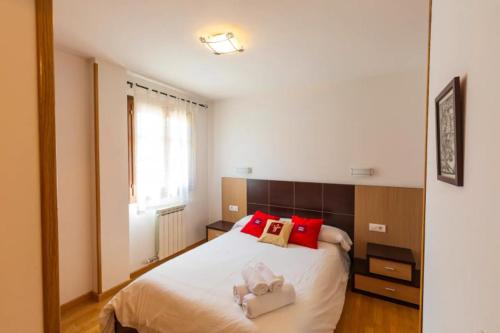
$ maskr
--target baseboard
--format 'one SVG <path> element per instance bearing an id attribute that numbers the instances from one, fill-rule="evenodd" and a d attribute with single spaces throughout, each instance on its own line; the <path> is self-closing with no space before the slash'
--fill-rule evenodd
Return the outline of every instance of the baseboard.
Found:
<path id="1" fill-rule="evenodd" d="M 207 240 L 203 239 L 174 254 L 159 261 L 150 264 L 140 269 L 135 271 L 130 274 L 130 279 L 106 291 L 99 293 L 91 291 L 68 302 L 60 306 L 62 313 L 76 306 L 89 301 L 99 302 L 105 299 L 109 298 L 118 292 L 134 280 L 145 273 L 166 262 L 176 257 L 197 247 L 206 242 Z"/>
<path id="2" fill-rule="evenodd" d="M 133 280 L 162 264 L 176 257 L 197 247 L 201 245 L 207 241 L 203 239 L 199 241 L 174 254 L 161 260 L 154 262 L 131 273 L 130 276 L 131 280 Z"/>
<path id="3" fill-rule="evenodd" d="M 93 292 L 93 299 L 95 302 L 99 302 L 103 300 L 104 299 L 109 298 L 125 287 L 133 281 L 133 279 L 130 279 L 126 281 L 101 293 Z"/>
<path id="4" fill-rule="evenodd" d="M 61 305 L 60 308 L 61 313 L 63 313 L 83 303 L 93 300 L 94 296 L 93 297 L 94 292 L 90 291 L 76 298 Z"/>

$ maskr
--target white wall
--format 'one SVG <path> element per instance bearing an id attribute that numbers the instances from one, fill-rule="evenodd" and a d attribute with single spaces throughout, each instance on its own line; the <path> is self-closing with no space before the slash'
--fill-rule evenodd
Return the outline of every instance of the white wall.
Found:
<path id="1" fill-rule="evenodd" d="M 338 183 L 386 185 L 417 187 L 423 187 L 424 151 L 425 73 L 425 57 L 422 56 L 420 68 L 405 72 L 318 87 L 303 87 L 292 90 L 275 91 L 261 95 L 220 101 L 215 103 L 212 124 L 212 143 L 213 155 L 210 183 L 210 220 L 220 219 L 221 211 L 220 178 L 224 176 L 240 176 L 234 168 L 248 166 L 253 168 L 252 178 Z M 372 177 L 350 177 L 350 167 L 366 167 L 375 168 L 376 174 Z M 425 38 L 420 42 L 425 49 Z"/>
<path id="2" fill-rule="evenodd" d="M 94 151 L 91 138 L 93 134 L 92 73 L 92 64 L 90 60 L 56 49 L 55 54 L 56 114 L 58 197 L 60 286 L 60 300 L 62 304 L 74 299 L 92 290 L 95 272 L 95 217 L 93 208 L 95 203 L 94 183 L 92 175 Z"/>
<path id="3" fill-rule="evenodd" d="M 186 225 L 186 241 L 188 246 L 205 238 L 205 225 L 209 222 L 208 215 L 208 121 L 211 108 L 207 109 L 201 109 L 195 114 L 196 134 L 196 186 L 190 195 L 190 200 L 185 209 L 184 214 L 184 218 Z M 148 211 L 139 215 L 134 205 L 130 205 L 129 210 L 130 232 L 129 231 L 130 243 L 130 271 L 132 272 L 146 265 L 145 260 L 156 255 L 155 248 L 155 211 Z M 174 88 L 161 84 L 156 83 L 130 75 L 129 80 L 163 91 L 171 92 L 174 94 L 186 96 L 186 94 Z M 198 96 L 192 96 L 191 98 L 202 103 L 206 103 L 206 100 Z"/>
<path id="4" fill-rule="evenodd" d="M 2 213 L 0 224 L 0 324 L 2 332 L 27 332 L 34 333 L 43 332 L 41 244 L 40 197 L 38 129 L 36 40 L 35 21 L 35 0 L 9 0 L 0 2 L 0 89 L 0 98 L 2 102 L 2 109 L 0 113 L 0 173 L 1 177 L 0 196 L 0 209 Z"/>
<path id="5" fill-rule="evenodd" d="M 56 50 L 56 92 L 58 159 L 58 176 L 60 228 L 60 256 L 61 300 L 62 304 L 95 289 L 95 207 L 94 173 L 92 81 L 91 64 L 83 58 L 62 50 Z M 145 259 L 155 255 L 155 240 L 154 211 L 138 216 L 132 206 L 129 218 L 128 201 L 128 167 L 126 101 L 126 79 L 165 90 L 162 86 L 128 74 L 124 68 L 102 60 L 97 60 L 99 67 L 101 206 L 101 251 L 103 290 L 109 289 L 129 279 L 129 273 L 143 267 Z M 185 211 L 188 246 L 204 238 L 208 214 L 208 111 L 202 109 L 196 116 L 197 140 L 197 186 Z M 167 90 L 178 95 L 183 93 L 173 87 Z M 201 103 L 207 101 L 196 97 Z"/>
<path id="6" fill-rule="evenodd" d="M 499 300 L 500 292 L 498 281 L 500 274 L 500 263 L 499 258 L 500 212 L 498 207 L 500 195 L 500 161 L 498 146 L 500 141 L 498 99 L 500 64 L 500 46 L 498 42 L 500 2 L 493 0 L 476 1 L 458 0 L 434 0 L 432 21 L 428 158 L 424 301 L 424 332 L 479 333 L 481 328 L 486 333 L 500 332 Z M 456 75 L 461 76 L 465 98 L 465 147 L 464 188 L 456 187 L 436 180 L 436 151 L 434 99 L 449 81 Z"/>
<path id="7" fill-rule="evenodd" d="M 126 88 L 126 69 L 102 60 L 95 60 L 98 64 L 99 104 L 99 155 L 100 189 L 101 237 L 101 246 L 102 288 L 104 292 L 129 279 L 129 229 L 128 206 L 129 195 L 128 188 L 128 146 Z"/>

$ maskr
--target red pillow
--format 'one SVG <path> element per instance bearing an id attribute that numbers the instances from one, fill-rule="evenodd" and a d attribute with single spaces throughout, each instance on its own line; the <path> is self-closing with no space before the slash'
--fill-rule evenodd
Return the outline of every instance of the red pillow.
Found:
<path id="1" fill-rule="evenodd" d="M 304 218 L 293 215 L 292 218 L 292 222 L 294 225 L 289 239 L 289 243 L 293 243 L 315 249 L 317 248 L 318 237 L 323 223 L 323 219 L 318 219 Z"/>
<path id="2" fill-rule="evenodd" d="M 241 230 L 241 232 L 246 233 L 252 235 L 256 237 L 260 237 L 262 234 L 265 228 L 267 220 L 270 219 L 275 220 L 279 220 L 279 217 L 269 215 L 260 211 L 256 211 L 253 216 L 250 220 Z"/>

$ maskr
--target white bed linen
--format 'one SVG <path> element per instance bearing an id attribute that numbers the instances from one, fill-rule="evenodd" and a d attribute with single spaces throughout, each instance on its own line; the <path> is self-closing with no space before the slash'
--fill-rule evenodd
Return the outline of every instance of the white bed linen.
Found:
<path id="1" fill-rule="evenodd" d="M 240 229 L 235 229 L 164 264 L 147 273 L 119 292 L 104 308 L 101 314 L 101 322 L 104 333 L 114 332 L 114 313 L 123 326 L 134 327 L 141 333 L 202 333 L 206 332 L 237 333 L 332 333 L 340 316 L 344 302 L 349 266 L 347 255 L 339 246 L 319 241 L 317 250 L 291 244 L 286 248 L 258 242 L 257 238 L 240 232 Z M 246 318 L 241 308 L 233 299 L 233 285 L 242 282 L 241 271 L 245 264 L 263 262 L 275 272 L 283 275 L 286 281 L 293 283 L 297 295 L 295 303 L 255 319 Z"/>

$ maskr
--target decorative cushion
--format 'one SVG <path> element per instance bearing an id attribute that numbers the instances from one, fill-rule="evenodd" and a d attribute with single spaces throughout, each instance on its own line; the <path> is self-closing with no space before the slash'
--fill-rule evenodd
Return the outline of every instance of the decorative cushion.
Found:
<path id="1" fill-rule="evenodd" d="M 260 211 L 256 211 L 250 220 L 241 230 L 241 232 L 246 233 L 252 235 L 256 237 L 260 237 L 262 234 L 266 225 L 267 220 L 271 219 L 273 220 L 277 220 L 280 218 L 275 216 L 264 213 Z"/>
<path id="2" fill-rule="evenodd" d="M 262 234 L 259 239 L 259 241 L 276 245 L 283 247 L 287 246 L 290 235 L 293 228 L 293 224 L 289 222 L 280 221 L 274 220 L 269 219 L 266 224 L 266 226 Z"/>
<path id="3" fill-rule="evenodd" d="M 312 248 L 317 250 L 318 237 L 323 223 L 323 219 L 317 219 L 303 218 L 296 215 L 292 216 L 293 229 L 288 242 Z"/>

